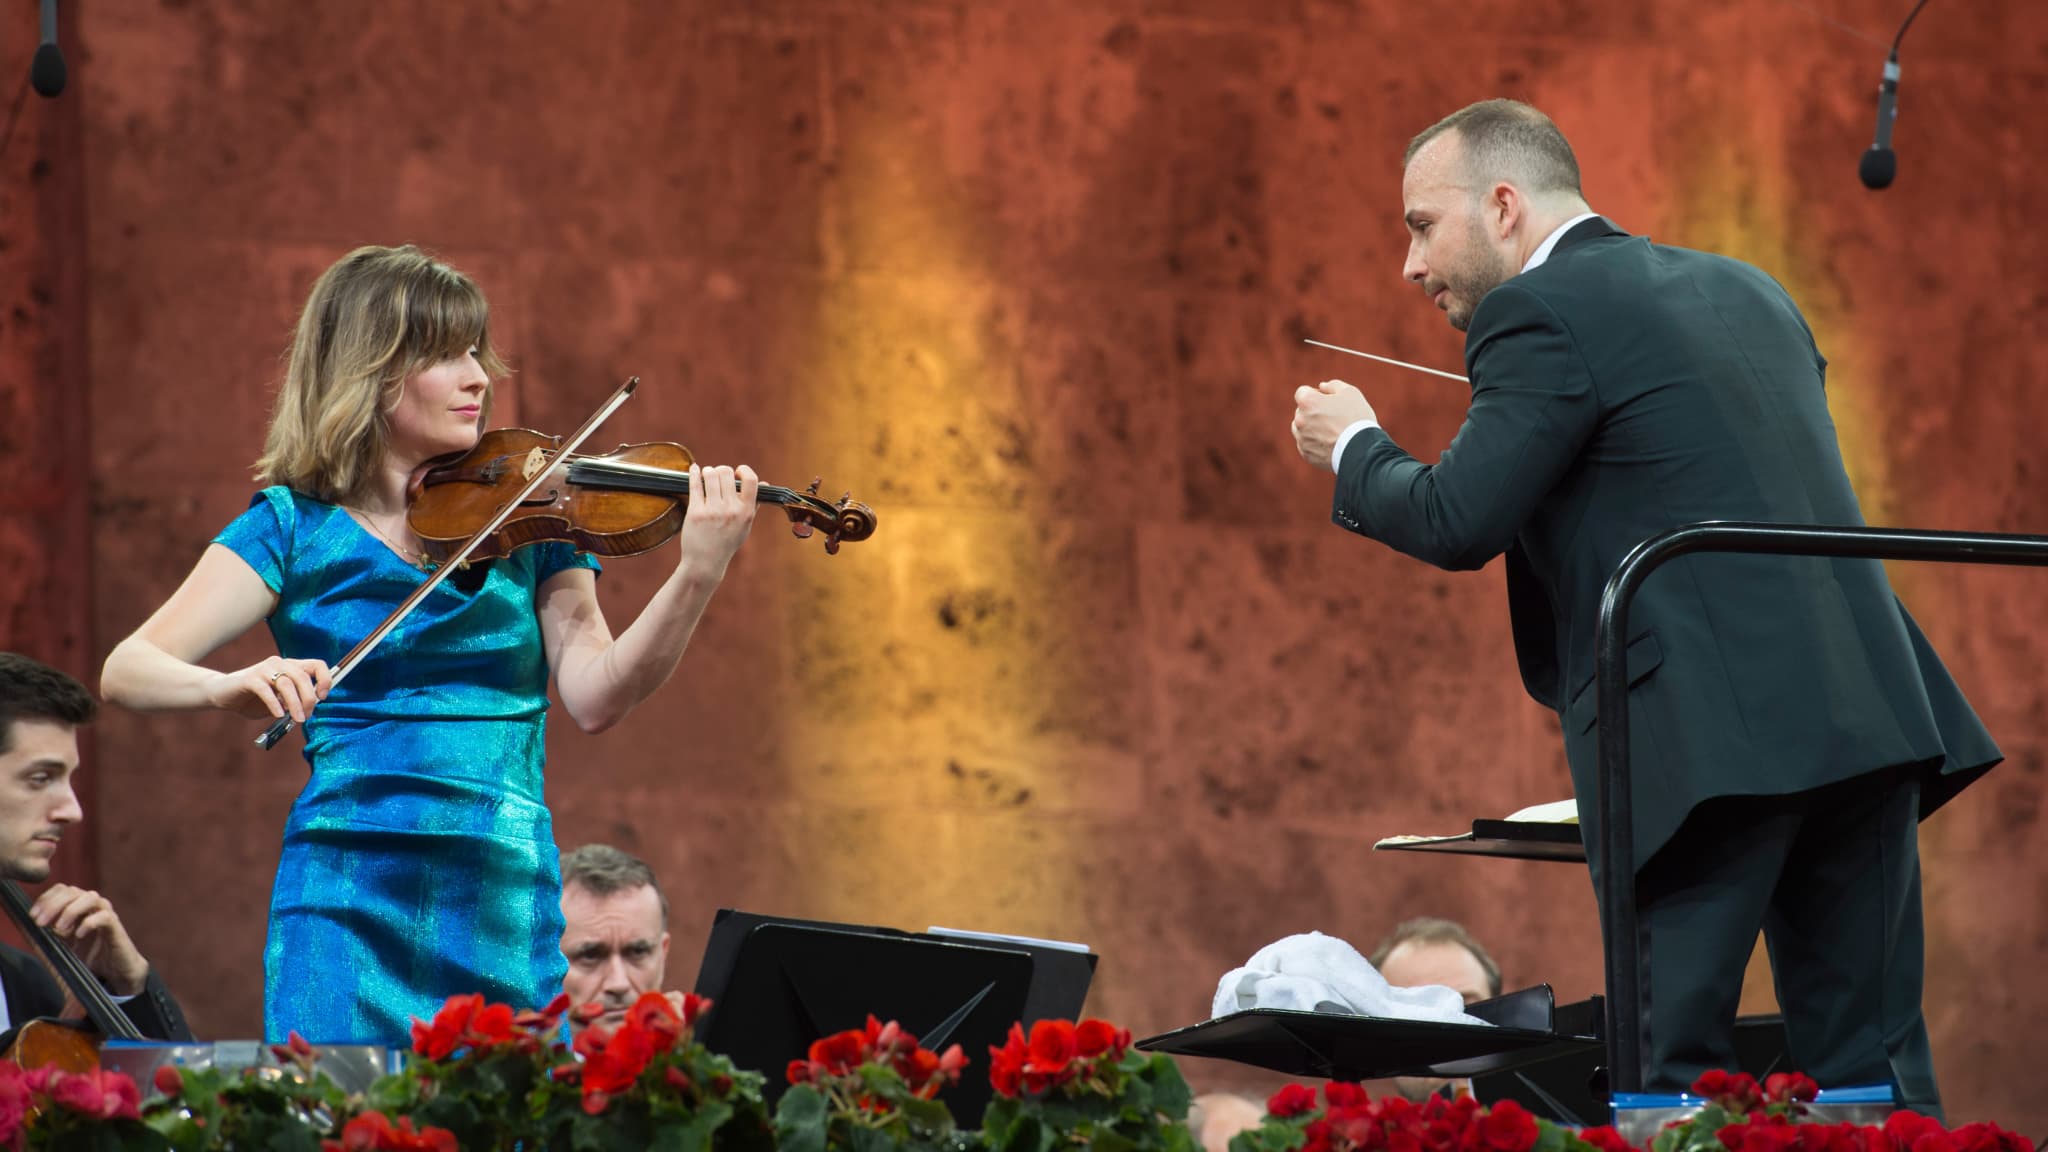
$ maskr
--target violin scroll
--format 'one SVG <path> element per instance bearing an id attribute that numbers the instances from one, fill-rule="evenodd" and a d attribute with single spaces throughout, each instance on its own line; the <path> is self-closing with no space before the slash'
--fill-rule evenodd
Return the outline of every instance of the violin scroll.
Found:
<path id="1" fill-rule="evenodd" d="M 823 482 L 821 477 L 814 479 L 802 493 L 777 488 L 776 493 L 786 493 L 786 497 L 771 495 L 767 486 L 763 487 L 762 500 L 781 502 L 791 522 L 793 535 L 799 538 L 808 538 L 817 530 L 826 531 L 825 548 L 827 554 L 836 555 L 842 542 L 860 542 L 872 536 L 877 526 L 876 516 L 867 505 L 851 500 L 851 492 L 844 493 L 835 504 L 816 496 Z"/>

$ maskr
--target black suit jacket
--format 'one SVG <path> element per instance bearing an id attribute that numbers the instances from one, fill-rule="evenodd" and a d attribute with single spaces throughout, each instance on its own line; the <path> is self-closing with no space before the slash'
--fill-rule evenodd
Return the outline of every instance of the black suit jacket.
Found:
<path id="1" fill-rule="evenodd" d="M 32 1018 L 58 1016 L 65 1008 L 65 996 L 58 983 L 38 959 L 17 948 L 0 944 L 0 986 L 4 986 L 11 1031 Z M 122 1005 L 123 1011 L 145 1037 L 157 1040 L 191 1041 L 193 1037 L 180 1008 L 155 971 L 151 970 L 142 993 Z"/>
<path id="2" fill-rule="evenodd" d="M 1342 456 L 1333 515 L 1339 524 L 1445 569 L 1475 568 L 1505 551 L 1512 626 L 1523 679 L 1530 694 L 1559 713 L 1577 795 L 1596 797 L 1594 630 L 1602 587 L 1631 547 L 1663 531 L 1695 521 L 1728 520 L 1863 525 L 1823 392 L 1825 362 L 1793 300 L 1771 277 L 1738 260 L 1650 243 L 1594 218 L 1569 230 L 1545 263 L 1506 282 L 1483 298 L 1467 331 L 1466 360 L 1473 393 L 1465 424 L 1434 466 L 1418 463 L 1378 428 L 1355 435 Z M 1699 802 L 1715 796 L 1789 794 L 1901 764 L 1930 768 L 1923 806 L 1929 811 L 2001 757 L 1994 743 L 1872 560 L 1693 555 L 1666 564 L 1646 581 L 1631 608 L 1628 666 L 1637 866 L 1648 859 Z M 1597 811 L 1580 812 L 1588 845 L 1598 845 Z"/>

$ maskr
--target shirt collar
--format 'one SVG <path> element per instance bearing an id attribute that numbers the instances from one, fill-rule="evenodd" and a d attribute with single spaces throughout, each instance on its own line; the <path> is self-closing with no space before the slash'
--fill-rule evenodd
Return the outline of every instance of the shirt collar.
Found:
<path id="1" fill-rule="evenodd" d="M 1544 263 L 1549 257 L 1565 233 L 1582 222 L 1596 218 L 1598 213 L 1586 212 L 1569 219 L 1551 232 L 1524 265 L 1521 271 L 1526 273 Z"/>

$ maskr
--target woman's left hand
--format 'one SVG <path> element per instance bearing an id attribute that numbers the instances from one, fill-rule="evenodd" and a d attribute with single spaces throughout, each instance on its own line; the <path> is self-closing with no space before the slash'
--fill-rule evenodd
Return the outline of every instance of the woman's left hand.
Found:
<path id="1" fill-rule="evenodd" d="M 706 467 L 693 463 L 689 468 L 690 499 L 682 529 L 680 566 L 722 577 L 728 563 L 752 530 L 757 510 L 758 476 L 748 465 Z"/>

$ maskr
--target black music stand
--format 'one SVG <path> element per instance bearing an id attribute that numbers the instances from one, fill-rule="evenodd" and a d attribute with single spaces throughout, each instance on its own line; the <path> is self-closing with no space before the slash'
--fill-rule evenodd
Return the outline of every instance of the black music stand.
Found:
<path id="1" fill-rule="evenodd" d="M 1414 851 L 1584 863 L 1586 859 L 1578 824 L 1474 819 L 1469 833 L 1431 837 L 1405 836 L 1382 839 L 1374 845 L 1374 850 Z"/>
<path id="2" fill-rule="evenodd" d="M 694 991 L 715 1001 L 697 1030 L 705 1044 L 742 1067 L 763 1073 L 770 1106 L 785 1090 L 787 1064 L 805 1056 L 813 1040 L 864 1025 L 868 1016 L 897 1021 L 933 1051 L 958 1042 L 970 1060 L 969 1072 L 941 1095 L 962 1127 L 976 1127 L 993 1092 L 984 1071 L 989 1047 L 1002 1045 L 1012 1023 L 1079 1016 L 1096 956 L 1012 939 L 966 939 L 881 928 L 760 916 L 727 909 L 716 914 Z"/>
<path id="3" fill-rule="evenodd" d="M 1173 1054 L 1227 1059 L 1293 1075 L 1352 1081 L 1404 1075 L 1459 1077 L 1511 1068 L 1576 1052 L 1598 1052 L 1603 1045 L 1596 1036 L 1560 1033 L 1550 986 L 1540 985 L 1469 1006 L 1466 1011 L 1494 1026 L 1404 1020 L 1341 1014 L 1267 1009 L 1244 1010 L 1136 1042 L 1139 1048 Z"/>

